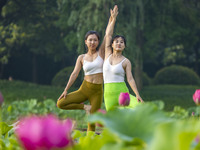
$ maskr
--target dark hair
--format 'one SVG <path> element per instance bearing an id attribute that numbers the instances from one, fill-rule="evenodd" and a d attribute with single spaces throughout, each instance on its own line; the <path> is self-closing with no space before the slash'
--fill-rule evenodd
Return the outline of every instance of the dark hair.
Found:
<path id="1" fill-rule="evenodd" d="M 96 35 L 99 41 L 100 41 L 100 36 L 98 32 L 96 31 L 90 30 L 92 31 L 88 31 L 85 35 L 85 40 L 87 40 L 88 36 L 94 34 Z M 86 50 L 88 50 L 87 46 L 85 45 Z M 98 50 L 100 45 L 98 45 L 97 50 Z"/>
<path id="2" fill-rule="evenodd" d="M 114 41 L 116 39 L 121 37 L 123 40 L 126 47 L 126 40 L 124 36 L 120 35 L 117 35 L 113 37 L 111 43 L 111 45 Z"/>

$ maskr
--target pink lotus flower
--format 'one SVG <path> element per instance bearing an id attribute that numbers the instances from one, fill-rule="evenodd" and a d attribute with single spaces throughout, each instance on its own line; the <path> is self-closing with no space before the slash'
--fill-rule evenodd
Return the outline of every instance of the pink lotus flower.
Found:
<path id="1" fill-rule="evenodd" d="M 40 116 L 34 116 L 23 118 L 20 122 L 17 129 L 16 128 L 15 132 L 19 140 L 23 146 L 25 150 L 49 150 L 54 148 L 56 149 L 63 148 L 70 145 L 71 143 L 71 139 L 70 135 L 72 130 L 72 121 L 68 119 L 69 120 L 62 121 L 58 120 L 55 116 L 51 115 L 47 116 L 43 116 L 39 117 Z"/>
<path id="2" fill-rule="evenodd" d="M 199 105 L 200 105 L 200 89 L 197 89 L 193 95 L 193 99 L 196 104 Z"/>
<path id="3" fill-rule="evenodd" d="M 128 106 L 130 103 L 130 96 L 128 92 L 126 93 L 120 93 L 119 100 L 119 105 L 124 106 Z"/>
<path id="4" fill-rule="evenodd" d="M 0 91 L 0 107 L 1 107 L 4 101 L 3 95 L 2 95 Z"/>

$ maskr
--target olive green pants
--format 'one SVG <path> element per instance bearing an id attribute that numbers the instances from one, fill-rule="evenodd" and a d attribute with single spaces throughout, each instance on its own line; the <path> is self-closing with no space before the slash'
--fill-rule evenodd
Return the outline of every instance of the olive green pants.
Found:
<path id="1" fill-rule="evenodd" d="M 103 98 L 103 84 L 95 84 L 88 82 L 84 80 L 82 84 L 78 90 L 67 94 L 66 98 L 63 98 L 57 101 L 57 107 L 63 109 L 67 110 L 78 109 L 84 109 L 84 104 L 81 104 L 87 100 L 89 100 L 91 107 L 92 105 L 91 110 L 90 112 L 93 113 L 97 111 L 97 110 L 101 108 L 101 106 Z M 95 124 L 92 124 L 88 123 L 88 131 L 95 131 Z"/>

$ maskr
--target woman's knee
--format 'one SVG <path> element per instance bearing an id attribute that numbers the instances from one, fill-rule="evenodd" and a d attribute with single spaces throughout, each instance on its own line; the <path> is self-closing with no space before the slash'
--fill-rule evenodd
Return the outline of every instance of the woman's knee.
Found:
<path id="1" fill-rule="evenodd" d="M 58 100 L 56 105 L 58 108 L 62 108 L 62 106 L 60 102 L 60 100 Z"/>
<path id="2" fill-rule="evenodd" d="M 57 107 L 61 109 L 62 109 L 68 104 L 63 103 L 62 99 L 60 100 L 58 100 L 57 103 Z"/>

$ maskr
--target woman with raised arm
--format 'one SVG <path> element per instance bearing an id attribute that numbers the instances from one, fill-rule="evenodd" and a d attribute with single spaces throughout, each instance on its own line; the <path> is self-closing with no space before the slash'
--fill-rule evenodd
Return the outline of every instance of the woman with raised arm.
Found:
<path id="1" fill-rule="evenodd" d="M 74 109 L 81 109 L 85 110 L 87 114 L 96 112 L 101 106 L 103 98 L 103 61 L 105 53 L 105 37 L 99 49 L 98 48 L 99 43 L 100 41 L 99 34 L 95 31 L 90 31 L 86 33 L 85 38 L 85 44 L 87 48 L 87 53 L 80 55 L 77 59 L 75 67 L 63 92 L 59 98 L 57 102 L 57 107 L 63 109 L 69 110 Z M 81 69 L 82 67 L 84 71 L 84 80 L 82 84 L 78 90 L 70 93 L 68 95 L 68 91 L 76 79 Z M 88 127 L 87 131 L 95 131 L 95 124 L 92 124 L 88 123 Z M 112 14 L 116 13 L 117 6 L 115 6 L 113 10 L 111 10 Z M 82 103 L 89 99 L 90 105 L 86 105 Z M 111 15 L 108 25 L 112 21 L 112 17 Z"/>
<path id="2" fill-rule="evenodd" d="M 127 58 L 122 55 L 122 53 L 124 50 L 126 45 L 126 41 L 124 37 L 120 35 L 115 36 L 112 40 L 112 36 L 116 19 L 115 14 L 113 14 L 113 18 L 107 28 L 106 33 L 105 52 L 105 56 L 103 68 L 104 88 L 104 100 L 105 106 L 108 111 L 117 106 L 119 106 L 118 100 L 121 92 L 129 92 L 129 91 L 124 80 L 125 75 L 126 73 L 127 80 L 130 86 L 134 92 L 136 96 L 130 95 L 130 99 L 131 98 L 129 107 L 134 107 L 139 101 L 143 102 L 142 98 L 141 98 L 137 89 L 136 84 L 131 71 L 132 65 L 131 67 L 131 62 Z"/>

